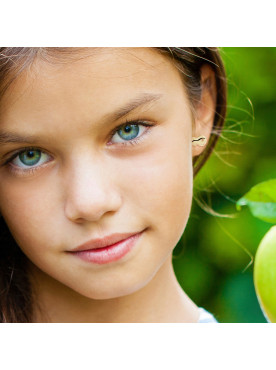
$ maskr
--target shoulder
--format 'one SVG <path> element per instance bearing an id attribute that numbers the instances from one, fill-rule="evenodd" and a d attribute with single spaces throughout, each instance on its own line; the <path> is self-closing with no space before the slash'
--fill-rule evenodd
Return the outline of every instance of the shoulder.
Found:
<path id="1" fill-rule="evenodd" d="M 213 315 L 204 309 L 205 308 L 199 307 L 199 318 L 198 323 L 218 323 L 218 322 Z"/>

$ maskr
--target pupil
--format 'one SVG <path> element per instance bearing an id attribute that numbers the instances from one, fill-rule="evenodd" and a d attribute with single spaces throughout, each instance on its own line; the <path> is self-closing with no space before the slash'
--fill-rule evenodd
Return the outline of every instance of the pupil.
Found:
<path id="1" fill-rule="evenodd" d="M 125 130 L 128 134 L 131 130 L 131 126 L 129 125 L 128 125 L 126 127 L 125 125 Z"/>
<path id="2" fill-rule="evenodd" d="M 30 158 L 34 157 L 34 151 L 28 151 L 27 153 L 27 157 Z"/>

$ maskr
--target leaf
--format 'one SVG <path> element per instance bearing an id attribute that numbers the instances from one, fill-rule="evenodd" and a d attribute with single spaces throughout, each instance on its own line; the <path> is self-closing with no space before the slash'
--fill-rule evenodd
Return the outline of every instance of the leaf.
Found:
<path id="1" fill-rule="evenodd" d="M 242 205 L 243 206 L 247 205 L 254 216 L 264 221 L 276 224 L 276 179 L 272 179 L 267 181 L 260 183 L 251 188 L 244 196 L 237 201 L 236 206 L 239 211 Z"/>

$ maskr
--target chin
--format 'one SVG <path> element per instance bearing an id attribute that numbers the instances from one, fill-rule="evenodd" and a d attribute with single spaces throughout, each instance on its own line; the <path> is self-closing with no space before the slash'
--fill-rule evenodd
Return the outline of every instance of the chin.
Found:
<path id="1" fill-rule="evenodd" d="M 121 282 L 120 281 L 109 283 L 104 284 L 100 284 L 96 286 L 90 287 L 88 286 L 84 289 L 79 290 L 78 293 L 90 299 L 97 300 L 103 300 L 114 299 L 130 295 L 135 293 L 147 285 L 147 283 L 152 279 L 148 279 L 141 281 L 135 281 L 135 282 L 128 280 L 129 281 L 125 281 Z"/>

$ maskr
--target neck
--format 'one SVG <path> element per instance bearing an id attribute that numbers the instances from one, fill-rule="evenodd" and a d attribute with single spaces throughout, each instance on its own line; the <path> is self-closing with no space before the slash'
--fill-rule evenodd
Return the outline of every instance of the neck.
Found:
<path id="1" fill-rule="evenodd" d="M 139 323 L 186 322 L 198 322 L 198 312 L 197 307 L 183 291 L 176 279 L 170 257 L 162 266 L 154 277 L 146 286 L 132 294 L 125 296 L 111 299 L 101 300 L 95 300 L 83 296 L 51 278 L 35 268 L 34 273 L 36 283 L 34 286 L 36 294 L 35 297 L 36 302 L 40 302 L 40 306 L 35 308 L 34 322 L 44 322 L 69 323 L 76 322 L 94 323 L 98 322 L 113 323 Z M 36 289 L 37 283 L 39 281 L 39 289 Z"/>

